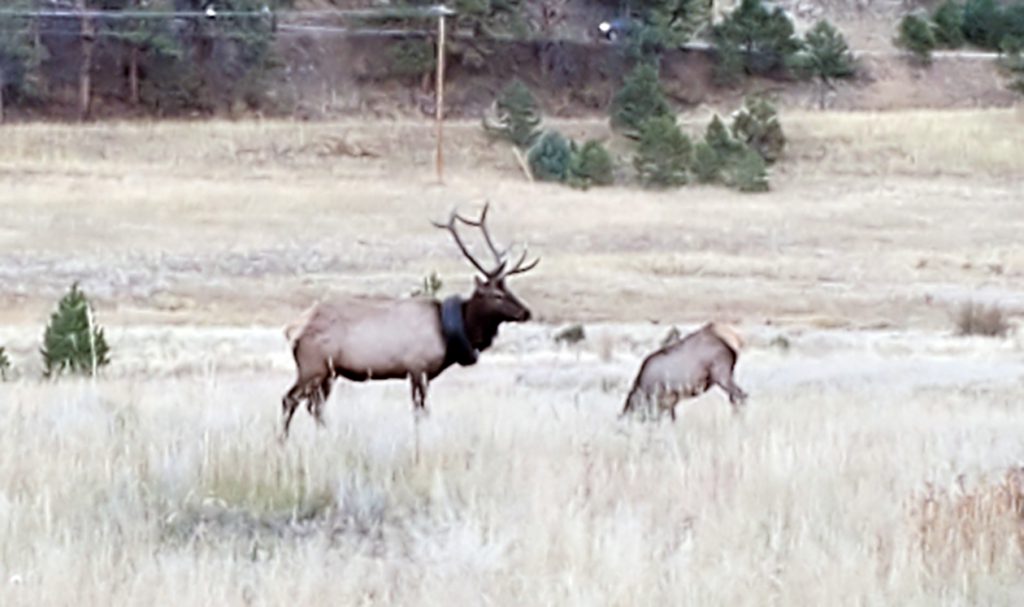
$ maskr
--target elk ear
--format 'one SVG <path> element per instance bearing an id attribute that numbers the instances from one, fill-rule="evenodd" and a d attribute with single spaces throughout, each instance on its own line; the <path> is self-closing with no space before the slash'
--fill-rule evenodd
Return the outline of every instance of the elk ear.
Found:
<path id="1" fill-rule="evenodd" d="M 484 284 L 481 280 L 479 276 L 474 275 L 474 284 L 477 289 L 481 288 Z"/>

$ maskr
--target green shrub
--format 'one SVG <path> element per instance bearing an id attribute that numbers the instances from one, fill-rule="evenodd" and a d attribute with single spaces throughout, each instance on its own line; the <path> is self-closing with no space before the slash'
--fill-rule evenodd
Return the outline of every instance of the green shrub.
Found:
<path id="1" fill-rule="evenodd" d="M 713 80 L 716 85 L 728 87 L 735 86 L 741 83 L 745 74 L 743 54 L 739 46 L 730 40 L 716 41 L 715 52 L 715 62 L 713 70 Z"/>
<path id="2" fill-rule="evenodd" d="M 601 186 L 610 185 L 614 182 L 613 163 L 611 155 L 599 141 L 592 140 L 587 142 L 580 148 L 573 146 L 569 169 L 569 183 L 574 187 L 586 189 L 592 186 Z"/>
<path id="3" fill-rule="evenodd" d="M 720 59 L 736 60 L 733 54 L 738 54 L 739 60 L 746 71 L 755 74 L 766 74 L 778 68 L 787 66 L 793 54 L 798 51 L 801 45 L 795 34 L 793 23 L 782 8 L 777 7 L 770 9 L 759 0 L 742 0 L 739 6 L 717 25 L 713 29 L 713 40 Z"/>
<path id="4" fill-rule="evenodd" d="M 0 345 L 0 381 L 6 381 L 8 374 L 11 369 L 11 363 L 4 347 Z"/>
<path id="5" fill-rule="evenodd" d="M 705 141 L 701 141 L 694 146 L 691 170 L 696 180 L 700 183 L 714 183 L 720 181 L 721 177 L 721 172 L 725 164 L 722 156 L 710 145 Z"/>
<path id="6" fill-rule="evenodd" d="M 528 87 L 517 78 L 504 88 L 492 105 L 489 115 L 484 115 L 483 126 L 488 133 L 507 140 L 522 149 L 527 149 L 535 142 L 540 133 L 539 127 L 541 123 L 540 108 L 538 103 Z"/>
<path id="7" fill-rule="evenodd" d="M 586 339 L 586 333 L 583 325 L 579 324 L 573 324 L 557 332 L 554 337 L 554 341 L 557 343 L 564 343 L 570 345 L 580 343 Z"/>
<path id="8" fill-rule="evenodd" d="M 723 159 L 727 158 L 740 150 L 743 146 L 733 138 L 719 116 L 716 113 L 712 118 L 705 132 L 705 142 Z"/>
<path id="9" fill-rule="evenodd" d="M 914 15 L 906 15 L 900 22 L 898 36 L 896 40 L 896 44 L 911 53 L 916 60 L 925 65 L 930 64 L 932 52 L 936 46 L 936 40 L 931 28 L 923 19 Z"/>
<path id="10" fill-rule="evenodd" d="M 997 51 L 1005 33 L 1005 25 L 1003 12 L 994 0 L 967 0 L 963 9 L 963 15 L 962 32 L 966 41 L 983 48 Z"/>
<path id="11" fill-rule="evenodd" d="M 648 119 L 641 127 L 639 144 L 634 163 L 640 182 L 649 187 L 669 187 L 687 184 L 687 171 L 691 160 L 692 146 L 688 137 L 680 130 L 673 116 L 661 116 Z"/>
<path id="12" fill-rule="evenodd" d="M 412 291 L 411 296 L 422 296 L 431 298 L 435 298 L 443 287 L 443 282 L 440 276 L 436 271 L 432 271 L 429 275 L 423 277 L 421 284 L 418 288 Z"/>
<path id="13" fill-rule="evenodd" d="M 947 48 L 958 48 L 964 45 L 965 39 L 963 31 L 964 21 L 964 8 L 955 0 L 947 0 L 936 9 L 932 17 L 933 25 L 933 35 L 936 41 L 936 45 Z"/>
<path id="14" fill-rule="evenodd" d="M 1011 79 L 1009 88 L 1017 93 L 1024 94 L 1024 40 L 1018 41 L 1014 38 L 1009 38 L 1004 41 L 1003 50 L 1004 55 L 998 60 L 998 64 Z"/>
<path id="15" fill-rule="evenodd" d="M 650 118 L 672 115 L 671 107 L 660 86 L 657 67 L 646 63 L 639 63 L 626 78 L 623 85 L 615 95 L 611 104 L 611 127 L 633 137 L 637 136 L 643 123 Z"/>
<path id="16" fill-rule="evenodd" d="M 743 192 L 762 192 L 769 190 L 766 163 L 762 156 L 755 150 L 745 146 L 723 169 L 723 182 L 728 186 Z"/>
<path id="17" fill-rule="evenodd" d="M 531 172 L 534 178 L 541 181 L 554 181 L 563 182 L 568 178 L 572 152 L 571 145 L 568 139 L 556 131 L 545 131 L 528 151 L 527 158 Z"/>
<path id="18" fill-rule="evenodd" d="M 96 369 L 109 363 L 109 348 L 105 340 L 103 330 L 92 319 L 91 306 L 85 294 L 78 288 L 78 284 L 74 283 L 69 291 L 59 302 L 57 311 L 51 315 L 50 323 L 45 330 L 42 351 L 45 377 L 49 378 L 57 376 L 65 372 L 84 374 L 92 374 Z"/>
<path id="19" fill-rule="evenodd" d="M 745 99 L 743 108 L 734 115 L 731 130 L 733 137 L 740 143 L 747 145 L 761 155 L 766 163 L 771 164 L 777 161 L 782 155 L 786 141 L 776 109 L 770 101 L 761 96 L 750 96 Z"/>
<path id="20" fill-rule="evenodd" d="M 389 49 L 388 54 L 391 75 L 403 78 L 419 78 L 431 73 L 435 69 L 436 59 L 432 44 L 428 41 L 420 39 L 409 39 L 400 41 Z"/>

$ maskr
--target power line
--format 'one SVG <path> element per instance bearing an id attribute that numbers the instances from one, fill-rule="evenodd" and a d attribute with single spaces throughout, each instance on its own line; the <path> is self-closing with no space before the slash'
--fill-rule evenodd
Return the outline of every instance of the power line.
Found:
<path id="1" fill-rule="evenodd" d="M 49 9 L 35 10 L 13 9 L 0 9 L 0 16 L 23 17 L 75 18 L 108 19 L 187 18 L 251 17 L 301 18 L 305 17 L 318 18 L 334 17 L 345 18 L 434 18 L 442 16 L 455 16 L 456 12 L 444 5 L 435 5 L 427 7 L 414 7 L 371 9 L 326 9 L 295 11 L 289 10 L 285 11 L 271 10 L 267 4 L 261 10 L 217 10 L 212 4 L 205 10 L 158 11 L 136 10 L 113 11 L 94 9 L 79 10 L 73 9 Z"/>

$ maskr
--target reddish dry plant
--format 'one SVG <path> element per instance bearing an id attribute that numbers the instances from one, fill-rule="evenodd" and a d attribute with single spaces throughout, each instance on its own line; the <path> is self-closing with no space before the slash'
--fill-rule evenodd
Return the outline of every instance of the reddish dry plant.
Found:
<path id="1" fill-rule="evenodd" d="M 949 574 L 964 562 L 978 563 L 992 567 L 1008 556 L 1020 557 L 1024 552 L 1024 467 L 1013 467 L 1008 470 L 1001 481 L 982 483 L 969 491 L 963 485 L 962 478 L 958 480 L 958 488 L 952 491 L 941 489 L 929 484 L 924 492 L 916 496 L 912 504 L 912 517 L 918 532 L 918 542 L 925 564 L 936 574 Z"/>

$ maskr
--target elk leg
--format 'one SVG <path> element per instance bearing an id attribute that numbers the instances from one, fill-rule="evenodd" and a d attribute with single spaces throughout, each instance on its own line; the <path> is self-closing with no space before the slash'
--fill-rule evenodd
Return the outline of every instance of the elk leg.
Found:
<path id="1" fill-rule="evenodd" d="M 679 392 L 671 390 L 667 390 L 658 394 L 658 400 L 657 405 L 658 409 L 657 414 L 659 418 L 667 408 L 671 421 L 675 423 L 676 417 L 675 408 L 681 397 Z"/>
<path id="2" fill-rule="evenodd" d="M 300 403 L 300 395 L 303 390 L 303 385 L 298 380 L 286 394 L 282 400 L 283 426 L 283 433 L 282 438 L 288 437 L 289 428 L 292 418 Z"/>
<path id="3" fill-rule="evenodd" d="M 748 395 L 734 381 L 731 366 L 722 365 L 714 365 L 711 370 L 711 378 L 713 382 L 727 392 L 734 413 L 739 413 Z"/>
<path id="4" fill-rule="evenodd" d="M 333 377 L 327 376 L 320 383 L 317 389 L 313 391 L 312 395 L 309 400 L 309 405 L 310 411 L 319 427 L 326 427 L 322 415 L 323 407 L 330 395 L 333 381 Z"/>
<path id="5" fill-rule="evenodd" d="M 410 381 L 414 413 L 426 413 L 425 401 L 426 397 L 427 382 L 425 374 L 417 373 L 410 373 L 409 377 Z"/>

